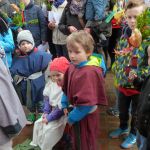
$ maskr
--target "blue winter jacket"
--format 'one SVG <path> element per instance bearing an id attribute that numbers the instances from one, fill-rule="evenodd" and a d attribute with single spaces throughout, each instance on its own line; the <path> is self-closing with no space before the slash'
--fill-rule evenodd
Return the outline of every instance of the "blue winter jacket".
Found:
<path id="1" fill-rule="evenodd" d="M 14 50 L 15 47 L 12 33 L 11 29 L 8 29 L 8 32 L 4 34 L 4 37 L 1 33 L 0 36 L 0 43 L 3 48 L 4 48 L 6 54 L 7 64 L 8 62 L 8 66 L 10 69 L 12 62 L 12 54 Z"/>
<path id="2" fill-rule="evenodd" d="M 35 43 L 36 48 L 38 46 L 43 42 L 41 41 L 47 41 L 47 36 L 46 38 L 47 32 L 47 24 L 46 19 L 40 7 L 36 5 L 34 5 L 32 1 L 25 7 L 24 14 L 26 24 L 24 29 L 30 30 L 31 34 L 32 33 Z"/>

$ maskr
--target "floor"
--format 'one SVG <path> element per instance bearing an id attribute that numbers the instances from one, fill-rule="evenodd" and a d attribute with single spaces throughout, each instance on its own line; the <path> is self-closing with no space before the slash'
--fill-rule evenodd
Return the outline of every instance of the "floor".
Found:
<path id="1" fill-rule="evenodd" d="M 114 117 L 107 114 L 106 111 L 108 107 L 113 105 L 115 102 L 115 96 L 113 92 L 113 77 L 112 73 L 108 73 L 106 77 L 106 90 L 108 98 L 109 104 L 109 106 L 105 107 L 100 107 L 101 112 L 100 115 L 100 129 L 99 133 L 100 133 L 98 140 L 99 146 L 98 150 L 121 150 L 120 145 L 123 139 L 110 139 L 108 136 L 109 132 L 118 127 L 119 121 L 117 117 Z M 19 144 L 26 140 L 27 138 L 31 138 L 32 136 L 32 134 L 33 126 L 26 126 L 23 130 L 20 135 L 13 140 L 13 145 Z M 127 149 L 130 150 L 137 150 L 136 144 L 133 148 Z"/>

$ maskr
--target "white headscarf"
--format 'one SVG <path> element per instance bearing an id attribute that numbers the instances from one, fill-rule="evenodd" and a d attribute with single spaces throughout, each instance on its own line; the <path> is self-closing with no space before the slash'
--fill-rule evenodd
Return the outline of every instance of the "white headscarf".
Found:
<path id="1" fill-rule="evenodd" d="M 49 98 L 49 104 L 54 107 L 58 107 L 57 106 L 61 109 L 61 99 L 63 92 L 61 87 L 60 86 L 59 87 L 57 83 L 52 81 L 53 80 L 49 80 L 45 87 L 44 92 L 43 90 L 43 95 L 46 96 L 50 97 Z"/>

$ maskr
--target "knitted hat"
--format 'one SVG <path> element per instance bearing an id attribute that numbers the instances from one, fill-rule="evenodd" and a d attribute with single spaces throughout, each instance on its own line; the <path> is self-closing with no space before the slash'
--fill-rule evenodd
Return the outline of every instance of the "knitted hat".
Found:
<path id="1" fill-rule="evenodd" d="M 23 30 L 19 32 L 17 38 L 18 45 L 20 45 L 22 41 L 25 41 L 30 42 L 34 47 L 35 45 L 34 40 L 32 34 L 29 30 Z"/>
<path id="2" fill-rule="evenodd" d="M 50 71 L 58 71 L 64 73 L 65 73 L 65 72 L 69 66 L 70 63 L 69 62 L 65 57 L 58 57 L 60 58 L 55 58 L 50 64 Z"/>

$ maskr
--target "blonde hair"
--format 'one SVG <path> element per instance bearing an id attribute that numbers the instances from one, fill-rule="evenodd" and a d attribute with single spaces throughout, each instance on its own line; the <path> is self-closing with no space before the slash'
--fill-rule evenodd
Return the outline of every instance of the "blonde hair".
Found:
<path id="1" fill-rule="evenodd" d="M 144 0 L 129 0 L 126 5 L 125 7 L 125 11 L 129 10 L 127 9 L 132 9 L 133 8 L 142 6 L 146 8 Z"/>
<path id="2" fill-rule="evenodd" d="M 74 32 L 67 37 L 67 45 L 74 45 L 76 43 L 81 44 L 85 51 L 86 52 L 93 52 L 94 48 L 94 45 L 95 43 L 91 35 L 88 33 L 82 30 L 81 30 L 77 32 Z"/>

